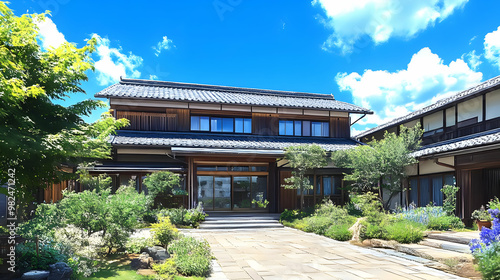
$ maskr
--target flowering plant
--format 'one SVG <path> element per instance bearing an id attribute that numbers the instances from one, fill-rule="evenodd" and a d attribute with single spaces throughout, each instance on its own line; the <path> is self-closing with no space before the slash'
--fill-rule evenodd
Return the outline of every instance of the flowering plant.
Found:
<path id="1" fill-rule="evenodd" d="M 489 209 L 488 212 L 493 220 L 493 227 L 490 229 L 483 227 L 480 233 L 480 239 L 476 239 L 472 240 L 469 246 L 473 254 L 474 253 L 480 252 L 482 253 L 489 248 L 492 244 L 496 242 L 500 242 L 500 209 Z"/>
<path id="2" fill-rule="evenodd" d="M 473 211 L 471 217 L 473 220 L 488 221 L 492 221 L 493 218 L 492 217 L 485 209 L 483 205 L 482 204 L 481 208 Z"/>

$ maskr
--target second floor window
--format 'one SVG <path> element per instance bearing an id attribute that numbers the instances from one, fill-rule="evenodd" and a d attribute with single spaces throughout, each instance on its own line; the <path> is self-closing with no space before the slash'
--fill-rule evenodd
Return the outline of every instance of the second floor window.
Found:
<path id="1" fill-rule="evenodd" d="M 279 120 L 279 135 L 292 136 L 304 136 L 325 137 L 329 137 L 329 123 L 327 122 L 310 121 L 292 120 Z"/>
<path id="2" fill-rule="evenodd" d="M 248 134 L 252 132 L 252 125 L 251 118 L 234 118 L 220 117 L 198 116 L 191 116 L 191 131 L 206 131 L 215 132 L 238 133 L 246 133 Z"/>

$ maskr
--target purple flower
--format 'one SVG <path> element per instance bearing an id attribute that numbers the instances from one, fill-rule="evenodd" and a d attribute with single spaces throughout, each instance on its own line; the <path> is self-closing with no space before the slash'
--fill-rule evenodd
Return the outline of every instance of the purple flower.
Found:
<path id="1" fill-rule="evenodd" d="M 494 226 L 490 229 L 483 227 L 480 233 L 480 239 L 475 239 L 471 241 L 470 245 L 470 250 L 474 253 L 482 252 L 490 247 L 493 243 L 500 242 L 500 209 L 489 209 L 488 212 L 494 220 Z"/>

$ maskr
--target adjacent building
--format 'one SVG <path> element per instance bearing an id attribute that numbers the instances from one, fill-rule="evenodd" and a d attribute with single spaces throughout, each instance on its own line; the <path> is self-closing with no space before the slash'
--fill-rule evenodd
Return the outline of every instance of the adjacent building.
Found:
<path id="1" fill-rule="evenodd" d="M 457 202 L 457 214 L 468 222 L 472 211 L 479 208 L 495 196 L 500 197 L 500 76 L 499 76 L 421 109 L 364 132 L 356 136 L 359 141 L 366 143 L 373 138 L 378 139 L 382 138 L 385 131 L 398 133 L 400 125 L 412 127 L 419 122 L 424 130 L 423 139 L 423 147 L 414 154 L 420 162 L 407 170 L 410 176 L 408 186 L 409 191 L 403 193 L 393 203 L 407 204 L 412 202 L 419 206 L 425 206 L 432 202 L 438 205 L 442 205 L 443 195 L 440 190 L 446 184 L 455 184 L 460 187 Z"/>
<path id="2" fill-rule="evenodd" d="M 299 198 L 297 190 L 284 189 L 280 186 L 291 173 L 284 160 L 280 161 L 286 147 L 305 144 L 318 144 L 329 152 L 352 147 L 360 143 L 350 138 L 350 118 L 352 114 L 372 114 L 369 110 L 337 100 L 331 95 L 181 83 L 130 79 L 123 79 L 118 83 L 105 89 L 94 96 L 108 99 L 115 118 L 127 118 L 131 124 L 111 137 L 113 160 L 104 161 L 93 168 L 92 173 L 105 173 L 113 177 L 114 188 L 134 180 L 138 191 L 148 192 L 142 181 L 148 173 L 166 169 L 179 174 L 182 179 L 182 187 L 188 194 L 180 198 L 186 207 L 191 208 L 202 202 L 206 210 L 235 211 L 267 211 L 276 212 L 297 207 Z M 310 206 L 326 197 L 343 204 L 346 194 L 342 189 L 342 170 L 331 166 L 312 171 L 309 178 L 315 188 L 306 194 L 305 202 Z M 251 202 L 266 199 L 270 202 L 267 209 L 260 209 Z"/>

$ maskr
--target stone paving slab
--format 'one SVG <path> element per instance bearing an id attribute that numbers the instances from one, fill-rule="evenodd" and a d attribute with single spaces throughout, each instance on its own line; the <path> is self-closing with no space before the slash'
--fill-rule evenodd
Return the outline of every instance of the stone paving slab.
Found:
<path id="1" fill-rule="evenodd" d="M 428 267 L 422 263 L 377 251 L 352 245 L 347 242 L 340 242 L 325 237 L 288 228 L 277 229 L 231 230 L 183 230 L 183 233 L 199 238 L 203 238 L 208 241 L 217 260 L 217 265 L 209 279 L 382 279 L 386 280 L 393 279 L 466 279 Z"/>

